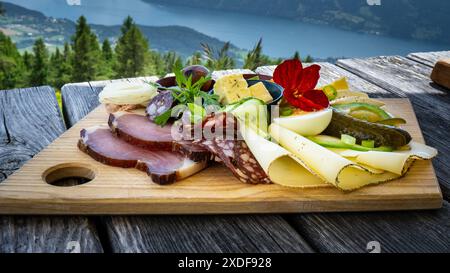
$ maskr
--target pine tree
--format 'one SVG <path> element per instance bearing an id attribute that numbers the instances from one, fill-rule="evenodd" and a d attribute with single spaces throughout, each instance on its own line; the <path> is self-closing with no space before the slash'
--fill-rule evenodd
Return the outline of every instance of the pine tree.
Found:
<path id="1" fill-rule="evenodd" d="M 35 41 L 33 48 L 34 57 L 33 60 L 31 73 L 30 78 L 30 85 L 34 86 L 38 86 L 48 84 L 49 73 L 48 52 L 44 41 L 41 37 Z"/>
<path id="2" fill-rule="evenodd" d="M 57 47 L 55 51 L 50 57 L 49 74 L 49 81 L 51 85 L 57 88 L 61 88 L 63 84 L 60 80 L 58 76 L 61 70 L 61 67 L 63 63 L 63 56 L 60 51 Z"/>
<path id="3" fill-rule="evenodd" d="M 114 71 L 115 59 L 114 52 L 112 49 L 111 44 L 108 39 L 105 39 L 102 44 L 102 51 L 101 66 L 99 70 L 99 75 L 98 79 L 102 80 L 105 79 L 109 79 L 113 77 L 114 75 Z"/>
<path id="4" fill-rule="evenodd" d="M 134 77 L 143 75 L 148 67 L 148 61 L 150 56 L 149 51 L 149 43 L 140 30 L 129 15 L 125 20 L 122 26 L 122 34 L 118 41 L 115 49 L 117 61 L 115 69 L 117 76 L 122 77 Z"/>
<path id="5" fill-rule="evenodd" d="M 295 51 L 293 58 L 293 59 L 298 60 L 302 59 L 301 58 L 300 55 L 298 51 Z"/>
<path id="6" fill-rule="evenodd" d="M 31 54 L 27 51 L 26 50 L 23 54 L 22 58 L 26 69 L 29 71 L 31 71 L 32 67 L 33 59 L 33 55 Z"/>
<path id="7" fill-rule="evenodd" d="M 70 82 L 72 78 L 72 52 L 69 44 L 65 42 L 64 49 L 62 54 L 61 63 L 58 72 L 56 76 L 56 82 L 58 82 L 58 86 L 56 87 L 61 87 L 65 84 Z"/>
<path id="8" fill-rule="evenodd" d="M 103 41 L 102 48 L 102 56 L 105 61 L 112 61 L 113 57 L 113 51 L 111 47 L 111 45 L 108 39 L 106 39 Z"/>
<path id="9" fill-rule="evenodd" d="M 85 17 L 81 16 L 77 22 L 75 35 L 72 38 L 72 47 L 74 52 L 72 60 L 73 71 L 72 76 L 72 80 L 77 82 L 81 82 L 94 80 L 97 76 L 100 61 L 100 57 L 101 53 L 97 37 L 91 30 L 90 26 L 88 25 Z"/>
<path id="10" fill-rule="evenodd" d="M 307 56 L 304 60 L 305 63 L 312 63 L 314 61 L 312 57 L 313 56 L 308 55 Z"/>
<path id="11" fill-rule="evenodd" d="M 5 89 L 9 89 L 17 87 L 21 87 L 25 83 L 26 75 L 26 70 L 23 64 L 21 56 L 16 46 L 9 37 L 0 31 L 0 90 Z"/>

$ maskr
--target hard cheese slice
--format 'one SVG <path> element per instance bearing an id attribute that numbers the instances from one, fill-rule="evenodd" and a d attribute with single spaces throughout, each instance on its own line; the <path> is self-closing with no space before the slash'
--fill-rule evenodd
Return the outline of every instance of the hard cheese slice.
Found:
<path id="1" fill-rule="evenodd" d="M 273 99 L 269 92 L 265 86 L 263 82 L 258 82 L 258 83 L 253 85 L 249 87 L 250 95 L 255 98 L 257 98 L 267 103 L 271 102 Z"/>
<path id="2" fill-rule="evenodd" d="M 438 154 L 436 150 L 423 144 L 411 143 L 412 151 L 394 153 L 366 152 L 359 152 L 355 153 L 347 151 L 348 159 L 338 152 L 327 149 L 311 141 L 306 138 L 276 124 L 272 124 L 269 130 L 272 137 L 279 145 L 261 137 L 251 130 L 243 130 L 243 136 L 247 144 L 260 164 L 274 183 L 286 186 L 299 188 L 314 187 L 320 187 L 331 185 L 346 191 L 354 190 L 370 184 L 374 184 L 393 180 L 405 175 L 414 160 L 419 159 L 430 159 Z"/>

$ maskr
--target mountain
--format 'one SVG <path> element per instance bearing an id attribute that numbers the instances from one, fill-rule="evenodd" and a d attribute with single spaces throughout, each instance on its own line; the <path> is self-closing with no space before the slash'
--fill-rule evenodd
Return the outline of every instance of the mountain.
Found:
<path id="1" fill-rule="evenodd" d="M 44 37 L 46 44 L 51 47 L 62 46 L 66 41 L 70 41 L 71 37 L 75 31 L 75 23 L 67 19 L 60 19 L 48 17 L 39 12 L 27 9 L 17 5 L 5 2 L 0 2 L 6 12 L 3 16 L 0 16 L 0 31 L 2 31 L 13 39 L 19 49 L 29 49 L 33 44 L 37 37 Z M 201 43 L 206 43 L 215 48 L 223 47 L 224 42 L 186 27 L 176 26 L 155 27 L 153 26 L 139 26 L 142 31 L 149 39 L 151 48 L 160 52 L 171 51 L 175 51 L 184 57 L 190 56 L 196 51 L 201 50 Z M 97 25 L 91 24 L 93 30 L 99 37 L 100 42 L 106 38 L 110 39 L 114 43 L 120 34 L 120 26 L 111 26 Z M 232 49 L 238 51 L 234 45 Z"/>
<path id="2" fill-rule="evenodd" d="M 442 43 L 450 43 L 450 36 L 446 30 L 450 23 L 450 1 L 436 0 L 317 0 L 219 0 L 215 1 L 205 0 L 142 0 L 149 3 L 171 6 L 175 5 L 184 6 L 200 9 L 208 9 L 253 14 L 265 16 L 273 16 L 317 24 L 324 24 L 348 30 L 403 38 L 432 41 Z M 368 4 L 373 2 L 375 5 Z"/>

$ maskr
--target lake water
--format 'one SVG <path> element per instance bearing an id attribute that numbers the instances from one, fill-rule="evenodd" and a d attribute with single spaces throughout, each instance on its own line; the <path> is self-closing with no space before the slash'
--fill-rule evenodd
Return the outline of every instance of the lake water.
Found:
<path id="1" fill-rule="evenodd" d="M 81 15 L 85 15 L 90 23 L 109 25 L 121 24 L 126 15 L 131 15 L 137 23 L 144 25 L 160 26 L 171 25 L 183 25 L 224 41 L 230 41 L 237 46 L 246 49 L 252 48 L 259 38 L 263 38 L 264 52 L 269 55 L 279 57 L 287 57 L 298 51 L 304 56 L 308 54 L 318 58 L 335 57 L 362 57 L 384 55 L 405 55 L 411 52 L 449 50 L 450 45 L 439 44 L 356 33 L 341 30 L 326 26 L 312 25 L 284 19 L 227 12 L 207 11 L 182 7 L 169 7 L 150 4 L 137 0 L 12 0 L 8 1 L 43 13 L 48 16 L 75 20 Z M 81 5 L 69 5 L 69 3 L 76 3 L 81 1 Z"/>

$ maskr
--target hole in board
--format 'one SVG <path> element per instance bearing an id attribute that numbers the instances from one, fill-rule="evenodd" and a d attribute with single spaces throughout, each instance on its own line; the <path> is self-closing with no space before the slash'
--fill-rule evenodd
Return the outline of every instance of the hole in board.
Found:
<path id="1" fill-rule="evenodd" d="M 43 175 L 43 180 L 47 183 L 54 186 L 65 187 L 70 187 L 85 184 L 93 180 L 96 176 L 95 171 L 88 167 L 78 164 L 62 164 L 53 167 L 47 170 Z"/>

